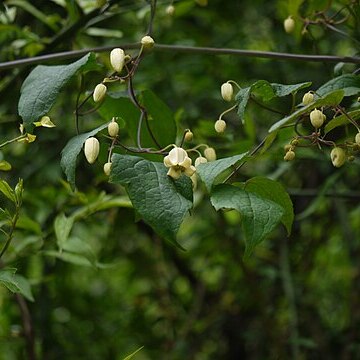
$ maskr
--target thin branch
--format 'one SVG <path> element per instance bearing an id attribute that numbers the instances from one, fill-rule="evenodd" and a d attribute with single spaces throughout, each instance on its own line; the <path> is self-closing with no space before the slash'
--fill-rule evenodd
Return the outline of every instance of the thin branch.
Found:
<path id="1" fill-rule="evenodd" d="M 156 44 L 155 44 L 153 50 L 158 51 L 166 51 L 184 53 L 215 55 L 229 55 L 254 58 L 266 58 L 278 60 L 313 62 L 330 62 L 328 63 L 339 62 L 360 64 L 360 57 L 354 56 L 313 55 L 297 54 L 275 52 L 247 50 L 224 48 L 199 47 L 191 46 Z M 39 56 L 0 63 L 0 71 L 8 69 L 17 68 L 25 66 L 57 60 L 62 60 L 76 58 L 84 55 L 90 52 L 100 53 L 109 51 L 117 46 L 113 45 L 111 46 L 106 46 L 89 48 L 78 50 L 68 51 Z M 134 43 L 132 44 L 123 44 L 118 46 L 126 50 L 141 48 L 139 43 Z"/>

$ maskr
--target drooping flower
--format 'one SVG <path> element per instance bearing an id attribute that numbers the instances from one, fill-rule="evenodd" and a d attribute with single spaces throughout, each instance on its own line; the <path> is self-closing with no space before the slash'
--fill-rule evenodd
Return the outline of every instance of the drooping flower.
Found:
<path id="1" fill-rule="evenodd" d="M 167 175 L 175 179 L 179 179 L 183 172 L 186 176 L 191 177 L 195 173 L 196 169 L 192 164 L 192 160 L 191 159 L 183 148 L 175 146 L 164 159 L 164 164 L 168 169 Z"/>

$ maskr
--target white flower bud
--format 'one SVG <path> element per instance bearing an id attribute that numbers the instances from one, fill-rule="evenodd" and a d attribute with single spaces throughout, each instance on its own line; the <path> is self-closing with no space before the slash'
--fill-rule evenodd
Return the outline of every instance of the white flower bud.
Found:
<path id="1" fill-rule="evenodd" d="M 233 96 L 233 86 L 228 82 L 221 84 L 221 95 L 224 100 L 228 102 L 229 102 L 232 100 Z"/>
<path id="2" fill-rule="evenodd" d="M 355 140 L 356 144 L 360 145 L 360 133 L 357 133 L 355 137 Z"/>
<path id="3" fill-rule="evenodd" d="M 295 159 L 295 152 L 291 150 L 288 150 L 284 157 L 285 162 L 286 161 L 291 161 Z"/>
<path id="4" fill-rule="evenodd" d="M 111 137 L 114 138 L 118 135 L 119 131 L 119 126 L 117 122 L 113 119 L 109 124 L 108 127 L 108 132 Z"/>
<path id="5" fill-rule="evenodd" d="M 154 42 L 155 43 L 153 38 L 149 36 L 144 36 L 141 40 L 141 44 L 143 45 L 144 49 L 150 49 L 154 46 Z"/>
<path id="6" fill-rule="evenodd" d="M 104 84 L 100 83 L 95 88 L 93 94 L 93 98 L 94 102 L 100 102 L 105 96 L 107 91 L 107 87 Z"/>
<path id="7" fill-rule="evenodd" d="M 110 162 L 106 162 L 108 163 L 105 163 L 103 168 L 105 175 L 109 176 L 110 175 L 112 163 Z"/>
<path id="8" fill-rule="evenodd" d="M 165 11 L 167 15 L 172 16 L 173 16 L 175 11 L 175 7 L 173 5 L 169 5 L 167 6 Z"/>
<path id="9" fill-rule="evenodd" d="M 85 156 L 87 160 L 90 164 L 93 164 L 96 160 L 99 154 L 100 149 L 100 145 L 98 140 L 94 137 L 89 137 L 85 142 L 84 150 Z"/>
<path id="10" fill-rule="evenodd" d="M 185 135 L 184 140 L 187 142 L 189 142 L 193 140 L 193 134 L 190 130 L 186 132 Z"/>
<path id="11" fill-rule="evenodd" d="M 226 127 L 226 122 L 224 120 L 220 119 L 216 121 L 214 127 L 215 127 L 215 131 L 218 133 L 223 133 L 225 131 Z"/>
<path id="12" fill-rule="evenodd" d="M 337 147 L 333 148 L 330 154 L 331 160 L 333 165 L 338 168 L 339 167 L 340 167 L 345 163 L 346 159 L 346 155 L 345 151 L 341 148 L 340 147 Z"/>
<path id="13" fill-rule="evenodd" d="M 320 128 L 323 124 L 326 119 L 326 117 L 323 113 L 322 111 L 315 109 L 314 110 L 310 112 L 310 120 L 312 125 L 316 128 Z"/>
<path id="14" fill-rule="evenodd" d="M 204 152 L 205 157 L 209 162 L 214 161 L 215 161 L 217 157 L 216 154 L 215 149 L 211 147 L 209 147 L 205 149 Z"/>
<path id="15" fill-rule="evenodd" d="M 314 98 L 314 94 L 310 92 L 306 92 L 308 93 L 305 93 L 303 97 L 302 102 L 305 105 L 307 105 L 313 102 Z"/>
<path id="16" fill-rule="evenodd" d="M 111 51 L 110 56 L 110 62 L 112 67 L 116 72 L 120 73 L 122 70 L 124 66 L 125 62 L 125 53 L 123 49 L 119 48 L 115 48 Z"/>
<path id="17" fill-rule="evenodd" d="M 199 156 L 199 157 L 195 159 L 195 167 L 196 167 L 201 164 L 206 163 L 208 162 L 206 158 L 201 156 Z"/>
<path id="18" fill-rule="evenodd" d="M 295 27 L 295 23 L 294 19 L 290 16 L 288 18 L 284 20 L 284 28 L 286 33 L 290 33 L 294 31 Z"/>

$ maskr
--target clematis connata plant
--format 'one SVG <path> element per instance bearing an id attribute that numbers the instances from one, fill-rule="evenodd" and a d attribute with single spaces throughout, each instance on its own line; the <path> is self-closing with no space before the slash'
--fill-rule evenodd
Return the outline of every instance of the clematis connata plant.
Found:
<path id="1" fill-rule="evenodd" d="M 183 148 L 175 146 L 164 159 L 164 164 L 168 169 L 167 175 L 175 179 L 179 179 L 183 172 L 186 176 L 191 177 L 195 173 L 196 169 L 192 164 L 192 161 L 190 157 L 188 157 L 187 152 Z"/>

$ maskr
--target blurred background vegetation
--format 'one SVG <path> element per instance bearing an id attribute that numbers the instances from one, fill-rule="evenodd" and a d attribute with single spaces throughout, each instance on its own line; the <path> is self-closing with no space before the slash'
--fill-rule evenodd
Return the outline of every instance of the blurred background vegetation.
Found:
<path id="1" fill-rule="evenodd" d="M 100 204 L 125 195 L 123 188 L 109 184 L 102 170 L 106 154 L 92 167 L 81 156 L 77 170 L 78 191 L 74 193 L 65 182 L 60 166 L 60 152 L 75 132 L 73 111 L 81 81 L 75 78 L 59 98 L 49 115 L 57 127 L 36 129 L 37 141 L 31 144 L 17 143 L 3 149 L 1 154 L 14 168 L 2 176 L 13 186 L 19 178 L 24 179 L 24 203 L 13 243 L 0 265 L 12 266 L 31 281 L 35 302 L 28 302 L 37 359 L 120 359 L 144 345 L 135 359 L 360 359 L 360 222 L 359 159 L 336 170 L 330 163 L 328 150 L 300 149 L 294 162 L 283 163 L 283 147 L 293 136 L 293 129 L 282 131 L 271 147 L 243 167 L 238 177 L 239 182 L 260 174 L 280 181 L 290 193 L 296 215 L 291 237 L 280 227 L 257 248 L 250 259 L 243 261 L 244 245 L 239 216 L 234 212 L 216 213 L 209 203 L 205 189 L 200 184 L 195 193 L 195 209 L 181 227 L 178 241 L 187 251 L 181 251 L 164 242 L 127 207 L 101 208 Z M 212 0 L 182 0 L 174 2 L 175 12 L 171 17 L 166 11 L 171 1 L 158 1 L 152 36 L 157 43 L 299 53 L 353 56 L 359 54 L 360 8 L 358 1 Z M 216 148 L 219 157 L 237 154 L 257 145 L 279 116 L 252 104 L 247 108 L 245 128 L 235 113 L 227 114 L 228 130 L 222 137 L 216 134 L 212 126 L 226 106 L 220 97 L 220 85 L 231 78 L 244 87 L 259 79 L 286 84 L 311 81 L 315 89 L 335 76 L 356 71 L 356 65 L 263 59 L 225 55 L 198 54 L 156 50 L 144 58 L 135 79 L 135 88 L 153 90 L 176 113 L 180 137 L 185 127 L 192 130 L 197 143 L 205 142 Z M 93 0 L 5 0 L 0 6 L 0 62 L 70 50 L 135 43 L 146 33 L 149 20 L 149 4 L 144 0 L 112 0 L 104 13 Z M 19 297 L 0 287 L 0 360 L 32 358 Z M 18 135 L 19 118 L 17 108 L 21 85 L 33 65 L 1 70 L 0 87 L 1 142 Z M 70 215 L 77 211 L 84 211 L 71 232 L 71 256 L 63 256 L 57 252 L 53 223 L 60 212 Z M 310 25 L 307 33 L 303 34 L 301 20 L 325 9 L 327 14 L 348 18 L 334 30 L 320 25 Z M 92 72 L 84 77 L 84 88 L 90 90 L 103 79 L 103 72 Z M 94 128 L 105 121 L 96 113 L 80 122 L 81 130 Z M 290 15 L 294 16 L 296 27 L 292 34 L 285 33 L 282 22 Z M 287 113 L 291 100 L 274 100 L 271 106 Z M 98 53 L 98 60 L 108 66 L 108 52 Z M 342 127 L 332 136 L 341 138 L 347 134 Z M 85 213 L 93 205 L 96 211 Z M 46 62 L 62 64 L 70 61 Z"/>

